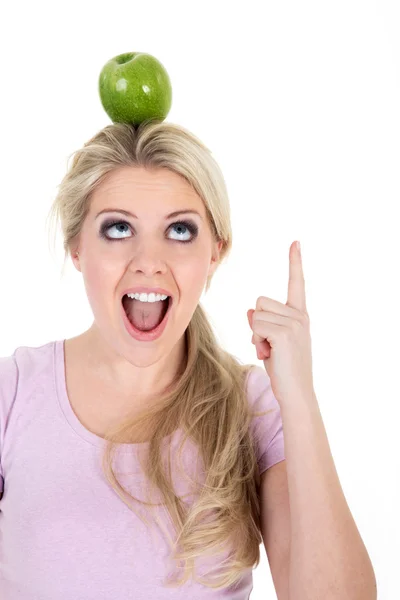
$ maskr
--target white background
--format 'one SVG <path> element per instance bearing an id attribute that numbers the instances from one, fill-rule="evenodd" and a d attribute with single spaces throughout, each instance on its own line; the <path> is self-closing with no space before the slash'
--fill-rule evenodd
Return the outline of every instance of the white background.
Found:
<path id="1" fill-rule="evenodd" d="M 20 345 L 36 346 L 83 332 L 93 321 L 80 274 L 70 264 L 61 280 L 61 239 L 57 258 L 50 253 L 45 219 L 67 165 L 67 157 L 109 122 L 98 97 L 97 82 L 102 65 L 114 55 L 129 51 L 149 52 L 163 63 L 171 78 L 174 100 L 167 120 L 187 127 L 209 147 L 222 168 L 230 195 L 234 241 L 232 253 L 216 274 L 210 293 L 202 298 L 221 343 L 244 362 L 258 363 L 246 315 L 261 294 L 286 303 L 290 244 L 298 238 L 302 243 L 307 302 L 311 323 L 315 388 L 344 493 L 373 563 L 377 577 L 379 600 L 400 598 L 398 563 L 400 555 L 399 346 L 399 284 L 400 260 L 398 227 L 400 136 L 400 10 L 396 0 L 368 0 L 248 2 L 185 1 L 33 2 L 22 1 L 2 7 L 1 59 L 1 269 L 0 356 L 10 355 Z M 261 545 L 262 562 L 254 572 L 253 600 L 276 598 L 265 550 Z"/>

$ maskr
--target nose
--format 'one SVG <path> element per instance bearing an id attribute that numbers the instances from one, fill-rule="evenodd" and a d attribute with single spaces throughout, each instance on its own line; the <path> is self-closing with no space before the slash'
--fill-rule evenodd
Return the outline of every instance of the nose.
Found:
<path id="1" fill-rule="evenodd" d="M 141 273 L 146 276 L 151 277 L 156 274 L 164 274 L 167 270 L 164 258 L 165 258 L 165 245 L 163 248 L 154 241 L 145 241 L 136 247 L 134 254 L 130 260 L 130 264 L 129 266 L 130 270 L 136 273 Z"/>

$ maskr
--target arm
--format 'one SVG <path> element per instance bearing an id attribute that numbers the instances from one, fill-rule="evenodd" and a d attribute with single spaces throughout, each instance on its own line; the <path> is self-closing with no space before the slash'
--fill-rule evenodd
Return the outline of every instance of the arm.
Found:
<path id="1" fill-rule="evenodd" d="M 343 493 L 333 460 L 317 399 L 299 399 L 292 402 L 288 410 L 282 407 L 282 414 L 291 521 L 291 533 L 289 579 L 289 596 L 291 600 L 337 600 L 377 600 L 377 589 L 375 575 L 369 556 L 352 516 Z"/>

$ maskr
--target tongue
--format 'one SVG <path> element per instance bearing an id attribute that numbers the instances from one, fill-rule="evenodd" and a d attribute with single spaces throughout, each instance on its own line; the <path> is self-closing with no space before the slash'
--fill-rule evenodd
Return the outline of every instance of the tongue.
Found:
<path id="1" fill-rule="evenodd" d="M 160 324 L 166 312 L 167 304 L 167 300 L 163 301 L 149 302 L 142 302 L 131 298 L 126 305 L 126 310 L 128 317 L 135 327 L 140 330 L 145 331 L 151 330 Z"/>

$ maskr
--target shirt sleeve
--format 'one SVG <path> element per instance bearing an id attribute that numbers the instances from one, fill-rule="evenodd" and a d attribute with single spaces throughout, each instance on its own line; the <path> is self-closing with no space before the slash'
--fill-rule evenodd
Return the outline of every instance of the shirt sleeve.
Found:
<path id="1" fill-rule="evenodd" d="M 0 495 L 3 491 L 4 487 L 4 474 L 2 461 L 5 437 L 11 408 L 15 399 L 18 377 L 18 370 L 15 357 L 13 355 L 6 357 L 0 357 Z"/>
<path id="2" fill-rule="evenodd" d="M 252 418 L 251 425 L 251 429 L 255 442 L 260 475 L 269 468 L 280 461 L 285 460 L 283 427 L 280 407 L 276 398 L 273 393 L 269 377 L 264 368 L 256 365 L 251 369 L 248 377 L 247 387 L 249 400 L 252 410 L 255 414 Z M 258 416 L 255 416 L 259 413 L 265 413 Z"/>

